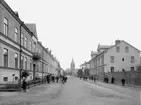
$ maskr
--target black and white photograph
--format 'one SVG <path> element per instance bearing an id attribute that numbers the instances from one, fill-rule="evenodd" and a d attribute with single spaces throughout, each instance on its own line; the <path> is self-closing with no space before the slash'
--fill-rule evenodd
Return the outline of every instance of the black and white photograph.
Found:
<path id="1" fill-rule="evenodd" d="M 0 0 L 0 105 L 141 105 L 141 0 Z"/>

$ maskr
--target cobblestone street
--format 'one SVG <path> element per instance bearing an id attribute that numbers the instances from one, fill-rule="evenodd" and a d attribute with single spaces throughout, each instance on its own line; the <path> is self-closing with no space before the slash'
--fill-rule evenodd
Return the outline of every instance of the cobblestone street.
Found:
<path id="1" fill-rule="evenodd" d="M 18 93 L 14 92 L 10 93 L 0 93 L 0 105 L 139 105 L 139 90 L 126 88 L 122 87 L 119 87 L 115 85 L 115 90 L 114 87 L 113 89 L 114 85 L 109 85 L 109 87 L 107 86 L 108 84 L 103 85 L 91 83 L 81 80 L 80 80 L 77 78 L 70 77 L 67 83 L 65 84 L 55 83 L 49 84 L 45 84 L 29 89 L 26 93 L 22 92 Z M 124 89 L 124 93 L 123 91 Z"/>

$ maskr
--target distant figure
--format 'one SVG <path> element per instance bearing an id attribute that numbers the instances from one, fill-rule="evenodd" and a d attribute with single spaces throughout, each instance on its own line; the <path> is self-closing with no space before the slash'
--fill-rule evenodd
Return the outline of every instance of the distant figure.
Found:
<path id="1" fill-rule="evenodd" d="M 26 83 L 25 78 L 22 83 L 23 91 L 26 92 L 27 82 Z"/>
<path id="2" fill-rule="evenodd" d="M 52 82 L 55 82 L 55 78 L 53 74 L 52 77 Z"/>
<path id="3" fill-rule="evenodd" d="M 94 82 L 96 82 L 96 78 L 94 76 Z"/>
<path id="4" fill-rule="evenodd" d="M 47 75 L 46 78 L 48 84 L 50 84 L 50 75 Z"/>
<path id="5" fill-rule="evenodd" d="M 115 78 L 113 76 L 111 79 L 111 83 L 114 84 Z"/>
<path id="6" fill-rule="evenodd" d="M 122 82 L 122 86 L 125 86 L 125 79 L 122 79 L 121 82 Z"/>
<path id="7" fill-rule="evenodd" d="M 57 75 L 56 80 L 57 84 L 58 83 L 59 77 Z"/>

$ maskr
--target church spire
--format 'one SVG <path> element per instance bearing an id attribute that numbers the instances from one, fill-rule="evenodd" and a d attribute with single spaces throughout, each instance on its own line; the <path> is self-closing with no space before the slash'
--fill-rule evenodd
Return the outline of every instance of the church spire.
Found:
<path id="1" fill-rule="evenodd" d="M 71 66 L 71 70 L 75 70 L 75 65 L 73 57 L 72 59 Z"/>

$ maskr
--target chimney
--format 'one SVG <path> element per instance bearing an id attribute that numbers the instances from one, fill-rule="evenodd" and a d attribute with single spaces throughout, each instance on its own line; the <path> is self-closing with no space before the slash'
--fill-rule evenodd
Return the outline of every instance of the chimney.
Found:
<path id="1" fill-rule="evenodd" d="M 115 43 L 116 46 L 118 44 L 122 41 L 120 40 L 116 40 Z"/>
<path id="2" fill-rule="evenodd" d="M 17 11 L 14 11 L 16 16 L 19 18 L 19 15 Z"/>

